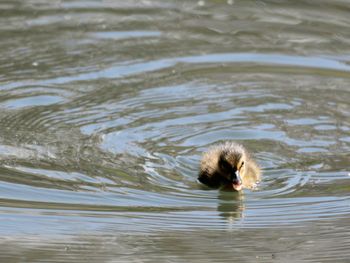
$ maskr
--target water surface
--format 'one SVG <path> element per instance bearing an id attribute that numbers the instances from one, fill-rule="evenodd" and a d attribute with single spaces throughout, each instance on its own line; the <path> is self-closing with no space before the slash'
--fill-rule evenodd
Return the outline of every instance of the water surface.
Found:
<path id="1" fill-rule="evenodd" d="M 0 2 L 0 233 L 1 239 L 0 260 L 6 262 L 347 262 L 350 256 L 350 153 L 350 10 L 348 1 L 289 2 L 261 1 L 95 1 L 17 1 Z M 206 189 L 196 181 L 201 154 L 212 144 L 225 140 L 234 140 L 242 143 L 253 152 L 263 171 L 263 179 L 256 191 L 247 190 L 240 194 Z"/>

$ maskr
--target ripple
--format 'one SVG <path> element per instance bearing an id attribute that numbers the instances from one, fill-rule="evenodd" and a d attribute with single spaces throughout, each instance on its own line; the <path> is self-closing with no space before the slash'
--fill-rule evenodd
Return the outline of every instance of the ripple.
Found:
<path id="1" fill-rule="evenodd" d="M 9 100 L 0 104 L 0 108 L 1 107 L 9 109 L 17 109 L 21 108 L 28 107 L 38 106 L 55 104 L 61 102 L 63 99 L 59 97 L 55 96 L 47 96 L 41 95 L 43 96 L 33 96 L 26 98 L 24 98 Z"/>
<path id="2" fill-rule="evenodd" d="M 6 261 L 23 261 L 24 257 L 36 261 L 49 260 L 57 262 L 162 261 L 187 262 L 219 261 L 266 262 L 348 262 L 349 178 L 350 82 L 348 9 L 342 1 L 326 2 L 317 6 L 304 0 L 297 4 L 235 1 L 204 1 L 194 2 L 134 1 L 122 2 L 71 1 L 62 3 L 29 0 L 24 3 L 2 4 L 6 13 L 0 20 L 0 29 L 3 39 L 0 44 L 0 186 L 0 234 L 4 239 L 1 256 Z M 238 193 L 213 190 L 202 186 L 197 180 L 201 155 L 210 145 L 225 140 L 236 140 L 252 151 L 263 171 L 263 177 L 256 190 Z"/>
<path id="3" fill-rule="evenodd" d="M 0 86 L 1 89 L 10 89 L 25 85 L 55 85 L 87 80 L 108 79 L 114 79 L 142 73 L 156 71 L 172 67 L 179 63 L 197 64 L 202 63 L 249 63 L 261 65 L 274 65 L 318 69 L 333 70 L 342 72 L 346 72 L 350 71 L 350 66 L 340 60 L 318 57 L 312 57 L 292 56 L 277 54 L 240 53 L 225 53 L 223 54 L 214 54 L 175 58 L 170 58 L 133 64 L 121 65 L 113 66 L 99 71 L 84 73 L 78 75 L 58 77 L 58 78 L 42 80 L 37 82 L 25 82 L 14 82 Z"/>
<path id="4" fill-rule="evenodd" d="M 97 32 L 91 33 L 92 36 L 97 38 L 104 39 L 111 39 L 115 40 L 131 38 L 151 37 L 158 37 L 162 34 L 160 32 L 156 31 L 109 31 L 107 32 Z"/>

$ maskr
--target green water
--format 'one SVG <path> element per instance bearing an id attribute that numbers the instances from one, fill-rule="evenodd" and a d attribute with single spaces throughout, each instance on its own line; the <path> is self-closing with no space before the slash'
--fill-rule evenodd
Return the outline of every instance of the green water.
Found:
<path id="1" fill-rule="evenodd" d="M 0 1 L 0 262 L 348 262 L 350 257 L 350 17 L 349 1 L 112 1 L 11 1 Z M 245 190 L 242 195 L 205 189 L 196 181 L 201 154 L 212 144 L 224 140 L 234 140 L 242 143 L 253 152 L 263 171 L 263 179 L 256 191 Z"/>

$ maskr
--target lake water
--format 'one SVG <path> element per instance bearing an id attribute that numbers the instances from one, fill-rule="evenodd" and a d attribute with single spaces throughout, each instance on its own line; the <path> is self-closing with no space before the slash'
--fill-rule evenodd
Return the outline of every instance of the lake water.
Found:
<path id="1" fill-rule="evenodd" d="M 0 262 L 350 262 L 350 2 L 345 0 L 327 1 L 218 1 L 77 1 L 3 0 L 0 6 Z M 243 194 L 206 189 L 196 181 L 201 154 L 212 144 L 225 140 L 234 140 L 242 143 L 253 152 L 263 171 L 263 179 L 256 191 L 245 190 Z"/>

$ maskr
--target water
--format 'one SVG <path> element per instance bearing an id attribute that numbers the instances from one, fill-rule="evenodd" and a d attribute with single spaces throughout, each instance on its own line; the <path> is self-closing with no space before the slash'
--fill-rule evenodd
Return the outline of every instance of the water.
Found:
<path id="1" fill-rule="evenodd" d="M 350 6 L 348 1 L 303 1 L 293 2 L 257 1 L 17 1 L 0 2 L 0 218 L 1 262 L 333 262 L 348 262 L 350 255 L 350 153 Z M 225 140 L 237 140 L 254 152 L 263 170 L 263 179 L 257 191 L 245 191 L 242 195 L 205 189 L 196 181 L 200 156 L 210 144 Z"/>

